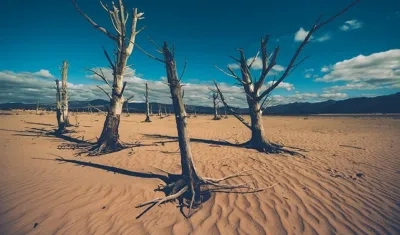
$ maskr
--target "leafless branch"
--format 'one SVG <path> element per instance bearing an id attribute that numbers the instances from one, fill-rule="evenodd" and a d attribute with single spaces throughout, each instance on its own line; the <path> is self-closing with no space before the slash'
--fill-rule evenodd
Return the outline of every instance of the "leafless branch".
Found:
<path id="1" fill-rule="evenodd" d="M 116 41 L 117 39 L 117 37 L 109 32 L 103 27 L 94 22 L 91 18 L 80 9 L 76 2 L 76 0 L 71 0 L 77 10 L 90 24 L 103 33 L 113 40 Z"/>
<path id="2" fill-rule="evenodd" d="M 227 65 L 228 70 L 232 73 L 230 74 L 228 73 L 222 69 L 215 65 L 216 68 L 226 75 L 235 79 L 241 84 L 239 85 L 243 85 L 242 86 L 246 84 L 241 80 L 239 76 L 236 75 L 232 69 L 228 66 Z"/>
<path id="3" fill-rule="evenodd" d="M 134 98 L 134 95 L 130 96 L 130 97 L 126 99 L 126 103 L 127 102 L 133 98 Z"/>
<path id="4" fill-rule="evenodd" d="M 256 55 L 248 66 L 248 67 L 250 70 L 253 64 L 256 60 L 258 58 L 259 52 L 259 50 Z"/>
<path id="5" fill-rule="evenodd" d="M 289 64 L 282 75 L 277 81 L 276 83 L 262 93 L 258 98 L 260 100 L 264 98 L 267 95 L 281 83 L 288 75 L 291 69 L 293 69 L 293 65 L 294 65 L 300 53 L 303 49 L 311 37 L 313 33 L 314 33 L 323 26 L 330 22 L 336 18 L 344 13 L 359 2 L 361 1 L 359 0 L 355 0 L 345 8 L 326 20 L 320 23 L 322 17 L 318 17 L 317 21 L 316 22 L 312 27 L 302 42 L 297 49 L 289 63 Z"/>
<path id="6" fill-rule="evenodd" d="M 101 68 L 99 69 L 100 71 L 100 73 L 99 73 L 93 69 L 86 69 L 89 71 L 101 78 L 111 89 L 112 87 L 106 78 Z"/>
<path id="7" fill-rule="evenodd" d="M 242 117 L 233 110 L 226 102 L 223 95 L 216 82 L 215 80 L 214 83 L 214 84 L 219 95 L 221 101 L 227 109 L 228 110 L 243 124 L 250 129 L 251 129 L 251 127 L 249 123 L 245 121 L 243 117 Z"/>
<path id="8" fill-rule="evenodd" d="M 186 69 L 187 64 L 187 60 L 185 58 L 184 66 L 182 71 L 181 76 L 180 76 L 178 81 L 180 82 L 183 77 L 184 74 Z"/>
<path id="9" fill-rule="evenodd" d="M 119 93 L 119 97 L 122 97 L 123 94 L 127 84 L 126 80 L 123 84 L 123 85 L 120 95 Z"/>
<path id="10" fill-rule="evenodd" d="M 157 43 L 148 36 L 148 40 L 156 47 L 158 51 L 162 54 L 163 52 L 162 53 L 163 50 Z"/>
<path id="11" fill-rule="evenodd" d="M 109 63 L 111 70 L 112 68 L 113 74 L 114 75 L 116 67 L 115 68 L 115 63 L 113 63 L 108 53 L 104 47 L 103 46 L 103 51 Z"/>
<path id="12" fill-rule="evenodd" d="M 146 55 L 151 58 L 156 60 L 157 61 L 162 62 L 160 63 L 165 63 L 164 60 L 160 59 L 149 53 L 143 49 L 138 45 L 136 43 L 136 47 Z"/>
<path id="13" fill-rule="evenodd" d="M 105 114 L 105 112 L 94 106 L 89 103 L 88 104 L 89 106 L 104 114 Z"/>
<path id="14" fill-rule="evenodd" d="M 112 99 L 111 95 L 101 87 L 98 85 L 96 86 L 103 91 L 109 98 L 110 99 Z"/>

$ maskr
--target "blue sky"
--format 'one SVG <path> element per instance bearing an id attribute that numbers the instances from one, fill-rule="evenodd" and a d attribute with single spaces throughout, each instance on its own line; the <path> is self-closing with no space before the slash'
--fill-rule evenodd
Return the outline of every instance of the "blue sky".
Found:
<path id="1" fill-rule="evenodd" d="M 193 92 L 203 91 L 205 97 L 208 90 L 194 86 L 208 83 L 214 79 L 221 83 L 227 83 L 223 90 L 231 95 L 234 105 L 241 105 L 239 98 L 243 96 L 239 89 L 231 86 L 234 81 L 217 70 L 214 65 L 224 68 L 234 62 L 229 56 L 238 56 L 237 48 L 242 47 L 249 58 L 258 52 L 260 37 L 266 34 L 271 35 L 269 46 L 270 51 L 279 44 L 281 49 L 277 62 L 281 66 L 286 67 L 297 46 L 296 35 L 301 39 L 301 28 L 307 31 L 322 12 L 327 17 L 335 13 L 348 4 L 351 0 L 323 1 L 319 0 L 245 1 L 174 1 L 124 0 L 127 8 L 137 7 L 140 12 L 144 12 L 145 19 L 140 21 L 139 27 L 146 25 L 146 29 L 136 37 L 136 43 L 146 50 L 155 54 L 154 48 L 147 39 L 147 35 L 160 44 L 165 40 L 176 46 L 176 60 L 180 69 L 186 57 L 188 62 L 184 81 L 193 84 Z M 285 80 L 285 84 L 275 90 L 273 94 L 277 100 L 282 102 L 305 101 L 318 101 L 329 98 L 338 99 L 364 95 L 370 96 L 394 93 L 400 91 L 400 31 L 395 27 L 400 24 L 400 2 L 385 0 L 362 0 L 359 4 L 326 26 L 315 34 L 314 41 L 307 46 L 302 55 L 311 57 Z M 43 0 L 39 1 L 25 0 L 3 0 L 0 9 L 1 42 L 0 47 L 0 79 L 10 81 L 12 77 L 18 77 L 8 85 L 7 89 L 14 87 L 26 95 L 13 97 L 19 101 L 29 102 L 41 95 L 39 86 L 30 88 L 27 84 L 49 84 L 60 75 L 59 67 L 64 59 L 70 63 L 68 80 L 77 95 L 71 99 L 107 98 L 100 91 L 84 97 L 79 94 L 100 82 L 88 76 L 85 68 L 107 67 L 107 62 L 103 55 L 102 45 L 111 51 L 114 47 L 113 41 L 91 26 L 75 9 L 70 0 Z M 158 81 L 166 74 L 163 65 L 145 56 L 141 51 L 135 49 L 128 63 L 133 64 L 135 79 L 127 80 L 133 83 L 129 88 L 132 94 L 143 91 L 135 89 L 145 80 L 152 83 L 154 99 L 165 99 L 168 88 Z M 80 8 L 99 24 L 111 30 L 112 28 L 108 15 L 101 7 L 98 0 L 77 0 Z M 0 103 L 11 101 L 7 91 L 0 95 Z M 192 96 L 188 95 L 188 102 L 198 101 L 200 93 Z M 43 100 L 53 95 L 43 93 Z M 350 60 L 343 64 L 336 64 L 345 60 Z M 154 94 L 160 91 L 165 95 Z M 366 56 L 353 59 L 360 55 Z"/>

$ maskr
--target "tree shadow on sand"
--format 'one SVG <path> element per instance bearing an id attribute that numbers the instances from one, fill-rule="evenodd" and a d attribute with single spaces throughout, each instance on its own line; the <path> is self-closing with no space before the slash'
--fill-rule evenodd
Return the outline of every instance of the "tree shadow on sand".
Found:
<path id="1" fill-rule="evenodd" d="M 194 138 L 190 138 L 190 141 L 193 142 L 203 143 L 213 145 L 229 146 L 234 147 L 242 147 L 242 145 L 241 144 L 237 144 L 231 143 L 227 141 L 220 140 L 213 140 Z M 156 134 L 143 134 L 144 136 L 157 139 L 168 139 L 165 141 L 160 141 L 154 142 L 155 144 L 159 144 L 159 143 L 163 144 L 171 142 L 176 142 L 178 141 L 178 137 L 177 136 L 173 136 Z"/>
<path id="2" fill-rule="evenodd" d="M 25 121 L 25 123 L 33 125 L 47 126 L 52 127 L 56 127 L 56 125 L 48 123 L 43 123 L 33 122 Z"/>
<path id="3" fill-rule="evenodd" d="M 165 185 L 168 185 L 180 179 L 182 175 L 173 174 L 163 171 L 167 175 L 163 175 L 150 172 L 149 173 L 133 171 L 116 167 L 78 160 L 68 159 L 55 155 L 53 155 L 57 157 L 55 159 L 51 158 L 31 158 L 37 160 L 46 160 L 59 162 L 60 164 L 69 163 L 77 165 L 75 166 L 90 167 L 103 170 L 109 172 L 113 172 L 114 174 L 118 174 L 147 179 L 158 179 L 164 182 Z M 185 201 L 190 200 L 190 196 L 187 192 L 180 197 L 178 199 L 180 210 L 182 215 L 186 216 L 183 210 L 186 206 Z M 204 191 L 201 196 L 203 202 L 207 201 L 211 197 L 211 193 L 208 191 Z M 157 204 L 153 204 L 140 213 L 136 218 L 137 220 L 142 216 L 154 206 Z M 157 189 L 154 189 L 154 191 L 161 191 L 167 194 L 170 193 L 160 189 L 162 185 L 159 185 Z"/>
<path id="4" fill-rule="evenodd" d="M 249 148 L 247 147 L 246 147 L 246 143 L 231 143 L 227 141 L 223 140 L 214 140 L 206 139 L 194 138 L 190 138 L 190 141 L 193 142 L 208 144 L 211 146 L 215 147 L 222 146 L 236 147 L 243 148 Z M 164 141 L 157 141 L 153 143 L 155 144 L 159 144 L 159 143 L 163 144 L 171 142 L 175 142 L 179 141 L 177 136 L 173 136 L 156 134 L 143 134 L 144 136 L 157 139 L 164 139 Z M 285 146 L 287 147 L 298 150 L 304 152 L 309 152 L 306 150 L 301 148 L 290 146 Z M 281 147 L 283 147 L 283 145 L 277 145 L 276 143 L 276 146 Z M 304 155 L 301 156 L 305 157 Z"/>
<path id="5" fill-rule="evenodd" d="M 49 137 L 56 141 L 61 140 L 65 141 L 57 146 L 57 149 L 62 149 L 81 150 L 74 155 L 79 156 L 83 154 L 87 153 L 89 149 L 93 147 L 96 143 L 95 139 L 84 140 L 84 136 L 73 137 L 67 134 L 80 133 L 74 129 L 68 130 L 60 134 L 56 129 L 50 130 L 42 128 L 37 128 L 33 127 L 25 130 L 20 130 L 0 129 L 0 131 L 6 131 L 15 132 L 14 136 L 34 137 L 33 139 L 41 137 Z M 124 149 L 143 146 L 149 146 L 141 143 L 138 141 L 134 143 L 124 143 Z"/>
<path id="6" fill-rule="evenodd" d="M 58 133 L 56 130 L 49 130 L 42 128 L 35 128 L 33 127 L 26 130 L 22 130 L 0 129 L 0 130 L 5 131 L 15 132 L 14 136 L 35 137 L 33 138 L 44 137 L 54 137 L 71 143 L 78 144 L 87 145 L 92 143 L 81 138 L 81 139 L 73 137 L 64 134 L 73 133 L 78 133 L 78 132 L 74 130 L 70 130 L 67 132 L 63 134 Z"/>

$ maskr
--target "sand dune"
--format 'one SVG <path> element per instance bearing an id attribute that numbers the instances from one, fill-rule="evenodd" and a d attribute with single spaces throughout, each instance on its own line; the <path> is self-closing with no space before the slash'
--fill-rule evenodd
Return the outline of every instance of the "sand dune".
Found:
<path id="1" fill-rule="evenodd" d="M 58 149 L 57 146 L 68 141 L 42 135 L 56 126 L 55 115 L 35 115 L 20 111 L 19 115 L 0 116 L 0 186 L 0 234 L 273 234 L 400 234 L 400 119 L 380 117 L 280 117 L 266 117 L 264 121 L 267 135 L 273 141 L 307 150 L 305 159 L 274 155 L 266 155 L 250 150 L 224 145 L 223 140 L 233 143 L 246 141 L 249 135 L 248 130 L 232 117 L 214 122 L 209 115 L 188 119 L 195 161 L 201 176 L 220 177 L 243 170 L 253 169 L 253 175 L 245 177 L 230 179 L 229 183 L 257 182 L 259 187 L 265 187 L 279 181 L 279 184 L 263 192 L 251 194 L 215 193 L 191 219 L 184 219 L 176 203 L 169 203 L 153 208 L 140 218 L 135 218 L 145 209 L 134 206 L 164 194 L 153 191 L 166 175 L 159 168 L 171 173 L 180 173 L 180 164 L 174 117 L 160 119 L 154 115 L 152 123 L 142 123 L 144 115 L 122 116 L 120 130 L 121 140 L 131 143 L 138 141 L 145 145 L 96 158 L 74 155 L 80 150 Z M 70 137 L 87 140 L 93 139 L 100 133 L 104 119 L 103 115 L 79 115 L 80 125 Z M 57 161 L 56 157 L 62 157 L 67 161 Z"/>

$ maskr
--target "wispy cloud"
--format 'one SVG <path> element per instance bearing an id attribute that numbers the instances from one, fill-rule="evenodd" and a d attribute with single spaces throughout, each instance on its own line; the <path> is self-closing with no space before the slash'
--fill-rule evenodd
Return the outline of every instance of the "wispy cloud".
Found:
<path id="1" fill-rule="evenodd" d="M 262 60 L 260 57 L 251 57 L 247 59 L 247 63 L 249 66 L 252 62 L 254 60 L 254 61 L 251 68 L 253 70 L 258 70 L 262 69 Z M 284 67 L 280 65 L 275 65 L 272 69 L 273 71 L 271 72 L 280 72 L 284 71 L 285 67 Z M 228 64 L 228 66 L 232 69 L 239 69 L 240 67 L 241 66 L 237 63 Z M 255 60 L 253 59 L 255 58 Z M 271 75 L 270 73 L 269 75 Z"/>
<path id="2" fill-rule="evenodd" d="M 54 80 L 45 78 L 39 74 L 26 72 L 18 73 L 11 71 L 0 71 L 0 100 L 1 103 L 8 102 L 16 102 L 35 103 L 39 98 L 42 103 L 55 103 L 55 91 L 53 88 L 55 84 Z M 168 86 L 165 83 L 165 78 L 161 78 L 157 81 L 144 79 L 134 75 L 124 77 L 128 84 L 124 96 L 128 97 L 135 94 L 135 98 L 131 102 L 143 102 L 141 97 L 145 94 L 145 82 L 147 82 L 150 90 L 149 97 L 152 102 L 171 103 Z M 96 87 L 96 83 L 107 91 L 111 89 L 103 81 L 99 81 L 94 84 L 80 84 L 68 83 L 68 87 L 71 101 L 77 100 L 82 101 L 89 101 L 95 99 L 107 99 L 106 95 L 101 90 Z M 212 87 L 211 83 L 189 83 L 184 83 L 185 97 L 185 103 L 192 105 L 212 106 L 212 101 L 209 99 L 211 92 L 208 87 Z M 333 96 L 326 91 L 321 94 L 313 93 L 302 93 L 298 92 L 292 93 L 286 96 L 279 95 L 275 97 L 274 104 L 279 104 L 291 102 L 314 102 L 328 99 L 328 97 L 342 97 L 337 95 Z M 245 94 L 242 87 L 220 83 L 219 85 L 227 101 L 231 106 L 238 107 L 247 107 Z M 282 82 L 276 89 L 283 89 L 287 91 L 293 91 L 295 88 L 293 84 Z M 103 71 L 108 80 L 112 77 L 110 69 L 106 68 Z M 265 83 L 265 87 L 272 86 L 272 81 Z"/>
<path id="3" fill-rule="evenodd" d="M 325 72 L 327 72 L 331 69 L 330 66 L 324 66 L 321 68 L 321 72 L 327 73 Z"/>
<path id="4" fill-rule="evenodd" d="M 348 98 L 348 95 L 345 93 L 335 92 L 337 93 L 331 93 L 327 91 L 324 92 L 320 94 L 316 93 L 307 93 L 296 92 L 293 94 L 285 96 L 279 95 L 273 95 L 272 98 L 274 104 L 290 103 L 297 102 L 319 102 L 328 100 L 332 99 L 335 100 L 339 100 Z"/>
<path id="5" fill-rule="evenodd" d="M 359 55 L 350 59 L 338 62 L 332 66 L 328 73 L 321 77 L 316 78 L 315 81 L 322 82 L 344 82 L 347 84 L 333 86 L 325 89 L 327 89 L 334 92 L 344 90 L 369 90 L 391 88 L 400 88 L 400 49 L 395 49 L 382 52 L 374 53 L 370 55 Z"/>
<path id="6" fill-rule="evenodd" d="M 349 31 L 361 28 L 363 25 L 363 23 L 358 20 L 354 19 L 350 20 L 349 20 L 345 22 L 341 27 L 340 25 L 340 30 L 345 31 Z"/>
<path id="7" fill-rule="evenodd" d="M 303 41 L 306 37 L 309 32 L 310 31 L 306 31 L 303 27 L 299 27 L 301 28 L 294 34 L 294 41 L 299 42 Z M 310 37 L 310 41 L 323 42 L 331 39 L 331 34 L 329 33 L 327 33 L 322 36 L 316 38 L 313 36 Z"/>

